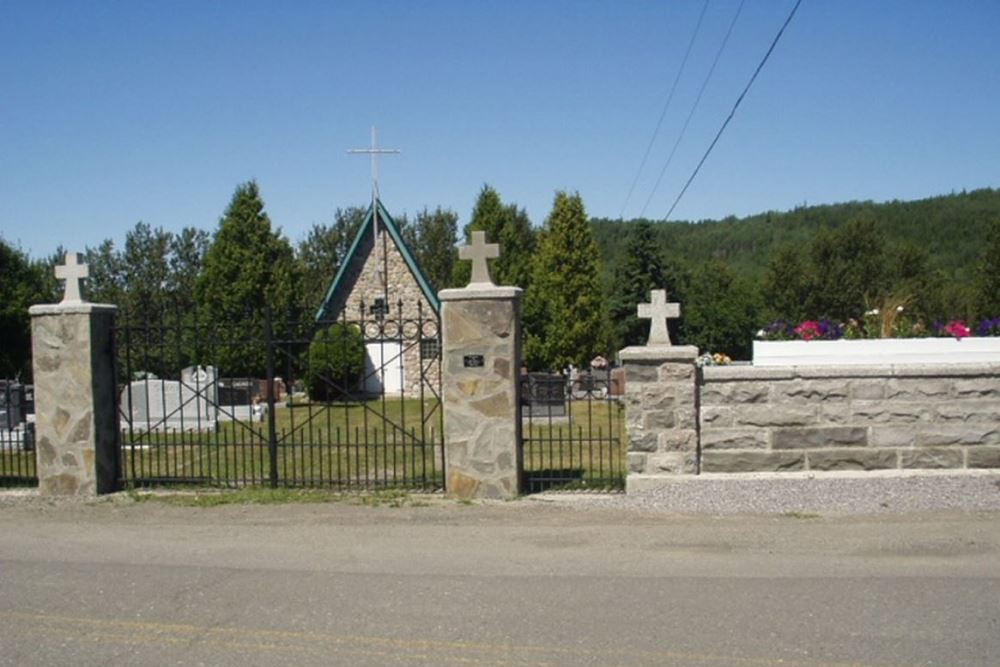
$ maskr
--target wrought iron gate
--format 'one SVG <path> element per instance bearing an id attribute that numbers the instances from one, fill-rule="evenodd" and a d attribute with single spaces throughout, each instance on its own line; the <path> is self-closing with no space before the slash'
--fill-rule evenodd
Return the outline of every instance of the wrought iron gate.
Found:
<path id="1" fill-rule="evenodd" d="M 444 488 L 439 319 L 420 304 L 405 317 L 402 301 L 393 307 L 361 308 L 356 318 L 317 322 L 277 320 L 268 312 L 233 323 L 201 323 L 184 313 L 165 314 L 154 322 L 136 322 L 123 315 L 116 330 L 122 485 L 178 484 L 301 486 L 366 489 L 392 487 L 427 490 Z"/>
<path id="2" fill-rule="evenodd" d="M 0 381 L 0 486 L 32 486 L 37 485 L 35 438 L 33 399 L 30 387 L 16 380 L 5 379 Z"/>
<path id="3" fill-rule="evenodd" d="M 524 489 L 527 493 L 546 491 L 622 491 L 625 485 L 624 405 L 621 401 L 619 382 L 613 381 L 610 369 L 594 369 L 571 378 L 564 374 L 542 373 L 528 373 L 522 376 L 521 385 L 522 453 Z"/>

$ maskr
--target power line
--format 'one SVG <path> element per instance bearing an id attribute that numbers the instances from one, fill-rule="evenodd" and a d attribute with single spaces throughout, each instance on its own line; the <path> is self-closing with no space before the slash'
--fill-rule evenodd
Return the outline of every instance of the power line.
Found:
<path id="1" fill-rule="evenodd" d="M 794 6 L 772 42 L 769 48 L 744 89 L 737 99 L 733 107 L 708 148 L 665 216 L 664 221 L 669 220 L 670 216 L 695 178 L 732 118 L 740 104 L 769 58 L 785 30 L 794 16 L 802 1 L 798 0 Z"/>
<path id="2" fill-rule="evenodd" d="M 668 157 L 656 180 L 654 186 L 640 212 L 639 217 L 643 217 L 659 186 L 685 134 L 691 120 L 699 104 L 705 90 L 712 77 L 723 52 L 728 42 L 745 3 L 745 0 L 741 0 L 732 20 L 716 54 L 711 66 L 700 88 L 693 104 Z"/>
<path id="3" fill-rule="evenodd" d="M 684 56 L 676 75 L 664 106 L 658 120 L 651 138 L 647 146 L 643 157 L 630 188 L 620 213 L 621 218 L 623 215 L 646 163 L 663 121 L 672 101 L 678 84 L 687 63 L 698 34 L 710 0 L 705 0 L 693 33 L 689 42 Z"/>

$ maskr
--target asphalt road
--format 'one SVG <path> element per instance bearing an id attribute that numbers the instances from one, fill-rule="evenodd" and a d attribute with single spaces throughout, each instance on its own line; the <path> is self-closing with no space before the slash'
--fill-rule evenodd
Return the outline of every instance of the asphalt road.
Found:
<path id="1" fill-rule="evenodd" d="M 424 507 L 366 507 L 347 504 L 183 508 L 122 500 L 48 507 L 37 503 L 0 503 L 0 665 L 35 665 L 505 665 L 615 665 L 865 667 L 1000 665 L 1000 513 L 865 517 L 703 517 L 586 509 L 534 501 L 471 506 L 439 501 Z"/>

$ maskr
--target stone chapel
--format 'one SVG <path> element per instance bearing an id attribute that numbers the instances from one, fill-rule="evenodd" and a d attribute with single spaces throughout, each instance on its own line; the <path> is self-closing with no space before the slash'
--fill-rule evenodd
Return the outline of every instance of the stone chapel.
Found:
<path id="1" fill-rule="evenodd" d="M 439 300 L 390 214 L 379 199 L 374 199 L 315 317 L 317 322 L 343 319 L 362 328 L 366 349 L 364 389 L 369 394 L 387 394 L 418 398 L 430 388 L 438 386 L 440 351 Z"/>

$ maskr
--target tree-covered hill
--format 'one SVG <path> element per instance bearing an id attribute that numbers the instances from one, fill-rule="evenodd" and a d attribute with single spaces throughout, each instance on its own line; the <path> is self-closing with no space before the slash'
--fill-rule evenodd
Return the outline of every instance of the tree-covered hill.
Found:
<path id="1" fill-rule="evenodd" d="M 874 218 L 890 243 L 909 242 L 928 251 L 928 268 L 938 271 L 952 280 L 963 280 L 973 270 L 991 222 L 1000 219 L 1000 189 L 981 189 L 919 200 L 878 203 L 868 201 L 801 207 L 785 212 L 770 211 L 742 218 L 728 217 L 722 220 L 705 220 L 697 222 L 653 222 L 654 235 L 668 262 L 698 265 L 714 259 L 721 261 L 741 277 L 755 279 L 762 277 L 773 249 L 790 244 L 806 247 L 821 228 L 835 229 L 866 213 Z M 609 273 L 621 264 L 629 229 L 639 221 L 592 219 L 593 231 L 602 256 L 604 270 Z"/>

